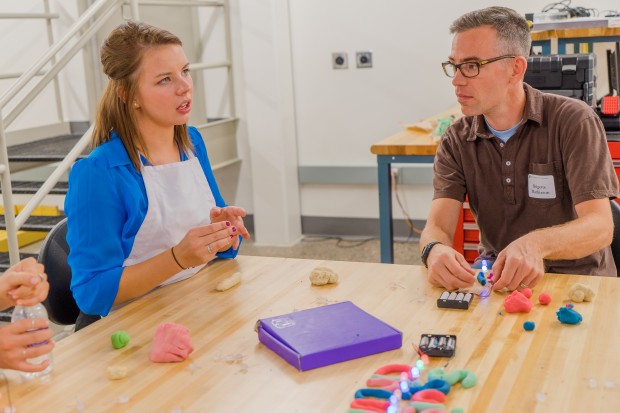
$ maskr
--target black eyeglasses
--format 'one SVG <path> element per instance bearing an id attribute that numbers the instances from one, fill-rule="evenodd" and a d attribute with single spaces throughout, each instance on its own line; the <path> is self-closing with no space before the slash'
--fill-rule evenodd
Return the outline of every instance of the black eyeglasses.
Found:
<path id="1" fill-rule="evenodd" d="M 442 67 L 444 72 L 448 77 L 453 78 L 456 74 L 457 69 L 460 70 L 462 75 L 467 78 L 472 78 L 477 76 L 480 72 L 480 67 L 487 64 L 504 59 L 513 58 L 518 57 L 515 55 L 505 55 L 493 58 L 479 61 L 467 61 L 459 64 L 455 64 L 451 62 L 443 62 Z"/>

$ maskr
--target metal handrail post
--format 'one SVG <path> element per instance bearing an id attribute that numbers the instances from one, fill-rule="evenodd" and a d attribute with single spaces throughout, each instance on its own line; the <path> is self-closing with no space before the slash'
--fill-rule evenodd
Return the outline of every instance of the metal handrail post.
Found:
<path id="1" fill-rule="evenodd" d="M 16 225 L 19 229 L 25 222 L 34 210 L 64 174 L 76 160 L 88 145 L 92 136 L 93 126 L 91 125 L 61 162 L 57 166 L 40 188 L 26 204 L 16 218 Z"/>
<path id="2" fill-rule="evenodd" d="M 139 4 L 138 0 L 131 0 L 130 2 L 130 6 L 132 18 L 135 21 L 140 21 L 139 10 Z"/>
<path id="3" fill-rule="evenodd" d="M 58 76 L 55 76 L 53 80 L 54 87 L 54 91 L 56 103 L 56 110 L 59 121 L 64 121 L 61 97 L 60 93 L 60 89 Z M 48 47 L 52 47 L 54 43 L 54 39 L 52 27 L 52 18 L 46 18 L 46 27 L 48 43 Z M 44 9 L 46 13 L 50 13 L 50 9 L 49 0 L 44 0 Z M 56 64 L 56 60 L 55 56 L 50 59 L 52 66 Z"/>
<path id="4" fill-rule="evenodd" d="M 227 85 L 229 98 L 229 110 L 231 118 L 236 118 L 236 110 L 234 90 L 233 62 L 233 58 L 230 20 L 230 3 L 228 0 L 224 0 L 223 2 L 225 33 L 226 50 L 228 63 L 229 64 L 227 69 L 228 79 Z"/>
<path id="5" fill-rule="evenodd" d="M 15 213 L 12 195 L 12 187 L 9 167 L 8 152 L 6 142 L 5 129 L 2 117 L 0 115 L 0 165 L 2 166 L 1 177 L 2 198 L 3 200 L 7 239 L 8 241 L 9 256 L 11 265 L 16 264 L 19 260 L 19 247 L 17 237 L 17 229 Z"/>

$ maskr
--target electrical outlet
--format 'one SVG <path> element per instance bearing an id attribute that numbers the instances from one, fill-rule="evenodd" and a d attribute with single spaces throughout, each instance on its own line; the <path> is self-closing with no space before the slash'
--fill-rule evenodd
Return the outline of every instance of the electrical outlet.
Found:
<path id="1" fill-rule="evenodd" d="M 372 51 L 357 51 L 356 56 L 357 68 L 372 68 L 373 64 L 372 59 Z"/>
<path id="2" fill-rule="evenodd" d="M 335 69 L 348 69 L 348 56 L 346 52 L 335 52 L 333 53 L 332 54 L 332 68 Z"/>

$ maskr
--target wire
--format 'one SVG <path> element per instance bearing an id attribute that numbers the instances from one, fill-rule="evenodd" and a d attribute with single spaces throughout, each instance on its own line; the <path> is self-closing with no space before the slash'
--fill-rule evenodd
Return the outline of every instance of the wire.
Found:
<path id="1" fill-rule="evenodd" d="M 594 8 L 586 8 L 577 6 L 572 8 L 570 5 L 572 0 L 562 0 L 562 1 L 551 3 L 543 7 L 542 12 L 558 11 L 560 12 L 564 11 L 568 12 L 570 17 L 595 17 L 599 15 L 598 9 Z"/>
<path id="2" fill-rule="evenodd" d="M 604 17 L 620 17 L 620 11 L 616 10 L 611 10 L 604 10 L 600 12 L 600 16 L 601 15 Z"/>
<path id="3" fill-rule="evenodd" d="M 419 229 L 414 226 L 405 208 L 404 208 L 400 198 L 398 185 L 397 184 L 396 173 L 392 170 L 391 178 L 392 188 L 397 202 L 405 219 L 406 224 L 409 228 L 412 233 L 421 234 L 422 230 Z M 411 233 L 408 238 L 408 240 L 411 236 Z"/>
<path id="4" fill-rule="evenodd" d="M 359 240 L 355 240 L 347 239 L 343 237 L 335 236 L 327 236 L 323 237 L 306 237 L 302 238 L 302 242 L 321 242 L 331 240 L 336 240 L 336 247 L 343 248 L 354 248 L 362 245 L 370 241 L 377 239 L 377 237 L 370 237 Z M 343 244 L 345 243 L 351 243 L 349 244 Z"/>

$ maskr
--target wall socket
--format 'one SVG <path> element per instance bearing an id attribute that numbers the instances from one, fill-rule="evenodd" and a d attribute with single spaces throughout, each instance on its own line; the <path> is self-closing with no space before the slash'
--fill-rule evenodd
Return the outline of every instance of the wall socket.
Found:
<path id="1" fill-rule="evenodd" d="M 372 68 L 373 65 L 372 60 L 372 51 L 368 50 L 369 51 L 360 51 L 356 52 L 356 56 L 357 68 Z"/>
<path id="2" fill-rule="evenodd" d="M 346 52 L 335 52 L 333 53 L 332 54 L 332 68 L 335 69 L 348 69 L 348 56 Z"/>

